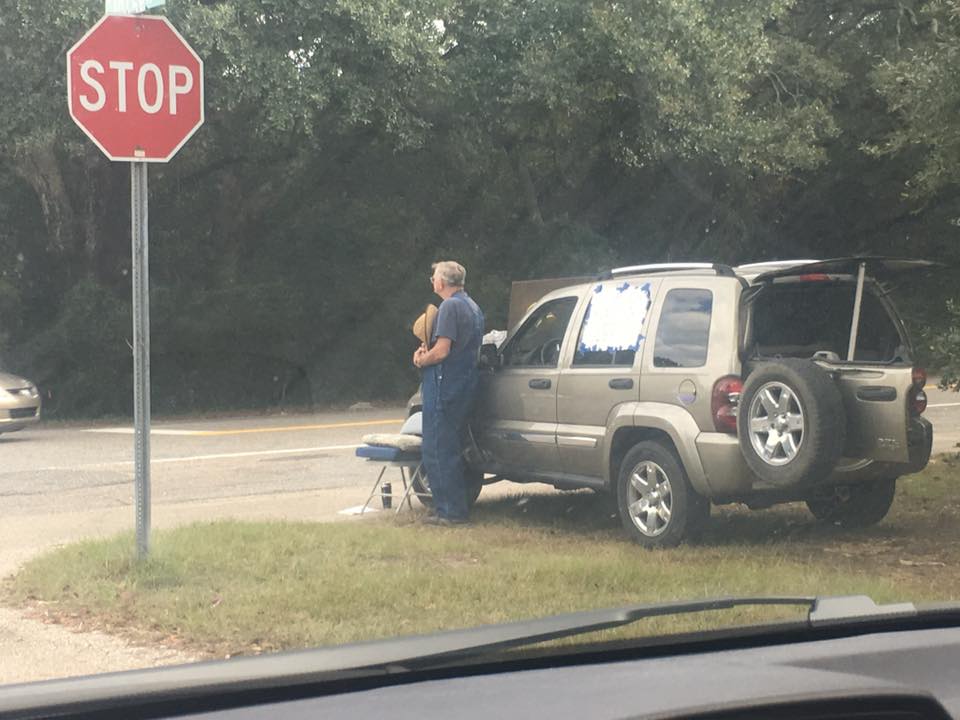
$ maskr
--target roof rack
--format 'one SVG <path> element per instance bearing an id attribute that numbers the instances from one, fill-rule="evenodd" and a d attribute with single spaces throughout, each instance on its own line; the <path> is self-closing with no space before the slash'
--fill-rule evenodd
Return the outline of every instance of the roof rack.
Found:
<path id="1" fill-rule="evenodd" d="M 735 277 L 734 271 L 730 266 L 719 263 L 691 263 L 662 263 L 628 266 L 612 269 L 609 273 L 609 277 L 631 274 L 647 274 L 695 270 L 713 270 L 718 276 Z"/>

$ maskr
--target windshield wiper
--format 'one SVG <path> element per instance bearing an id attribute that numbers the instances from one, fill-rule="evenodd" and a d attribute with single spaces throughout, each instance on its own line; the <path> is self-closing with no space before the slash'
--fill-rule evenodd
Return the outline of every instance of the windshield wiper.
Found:
<path id="1" fill-rule="evenodd" d="M 49 712 L 63 706 L 94 708 L 131 701 L 177 699 L 242 690 L 277 689 L 328 680 L 332 677 L 356 677 L 439 667 L 501 651 L 628 625 L 644 619 L 756 606 L 799 606 L 808 608 L 805 626 L 815 628 L 940 615 L 952 621 L 960 620 L 960 602 L 921 606 L 910 603 L 878 605 L 867 596 L 812 597 L 730 597 L 651 604 L 579 612 L 515 622 L 415 636 L 259 656 L 19 685 L 5 686 L 0 698 L 0 714 L 26 712 L 31 716 L 39 707 Z"/>
<path id="2" fill-rule="evenodd" d="M 616 628 L 654 617 L 673 616 L 754 606 L 799 606 L 808 608 L 806 622 L 811 627 L 816 627 L 898 617 L 914 617 L 919 610 L 911 603 L 879 606 L 868 596 L 818 597 L 812 596 L 786 597 L 776 596 L 755 597 L 723 597 L 700 600 L 637 605 L 570 613 L 528 620 L 457 630 L 443 631 L 430 635 L 399 638 L 382 642 L 359 643 L 328 650 L 335 655 L 329 659 L 343 663 L 339 668 L 378 667 L 400 670 L 425 668 L 500 651 Z"/>

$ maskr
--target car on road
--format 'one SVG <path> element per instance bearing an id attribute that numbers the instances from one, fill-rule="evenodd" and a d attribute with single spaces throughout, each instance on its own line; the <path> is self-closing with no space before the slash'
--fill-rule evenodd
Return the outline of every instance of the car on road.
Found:
<path id="1" fill-rule="evenodd" d="M 932 448 L 932 425 L 924 417 L 926 373 L 914 363 L 911 341 L 883 283 L 894 275 L 932 267 L 927 261 L 856 257 L 825 261 L 783 261 L 730 267 L 712 263 L 661 264 L 620 268 L 594 281 L 555 288 L 532 305 L 501 347 L 484 346 L 481 353 L 481 382 L 469 448 L 471 499 L 476 497 L 485 476 L 521 482 L 545 482 L 562 489 L 590 488 L 613 496 L 627 534 L 644 546 L 672 546 L 702 530 L 713 504 L 744 503 L 752 509 L 803 500 L 816 518 L 850 527 L 878 523 L 891 507 L 898 478 L 925 468 Z"/>
<path id="2" fill-rule="evenodd" d="M 0 372 L 0 433 L 7 433 L 20 430 L 39 421 L 42 403 L 37 386 L 33 383 L 23 378 L 8 373 Z"/>

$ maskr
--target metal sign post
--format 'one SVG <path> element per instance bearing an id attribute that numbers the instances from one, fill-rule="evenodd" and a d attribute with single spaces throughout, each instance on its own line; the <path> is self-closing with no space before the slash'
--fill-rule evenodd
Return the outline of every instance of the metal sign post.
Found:
<path id="1" fill-rule="evenodd" d="M 146 162 L 131 162 L 131 198 L 133 281 L 134 409 L 135 441 L 135 496 L 137 557 L 143 560 L 149 552 L 150 508 L 150 364 L 149 290 L 148 235 L 148 175 Z"/>
<path id="2" fill-rule="evenodd" d="M 148 162 L 168 162 L 203 122 L 203 62 L 165 17 L 138 14 L 164 4 L 164 0 L 106 0 L 106 13 L 67 53 L 67 83 L 68 105 L 71 117 L 110 160 L 131 162 L 131 229 L 132 233 L 135 472 L 134 485 L 137 557 L 142 560 L 149 554 L 150 510 L 150 349 L 148 255 Z"/>

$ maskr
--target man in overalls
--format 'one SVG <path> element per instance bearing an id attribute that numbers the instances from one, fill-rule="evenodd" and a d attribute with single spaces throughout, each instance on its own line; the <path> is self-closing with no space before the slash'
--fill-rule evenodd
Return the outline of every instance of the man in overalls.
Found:
<path id="1" fill-rule="evenodd" d="M 467 489 L 465 480 L 462 439 L 479 380 L 478 359 L 484 328 L 484 316 L 478 305 L 468 296 L 464 289 L 466 271 L 461 264 L 451 261 L 434 263 L 431 280 L 434 292 L 442 298 L 433 331 L 431 346 L 422 345 L 413 356 L 413 363 L 422 370 L 423 421 L 422 426 L 422 458 L 433 498 L 435 515 L 427 518 L 428 523 L 442 525 L 462 524 L 468 521 Z"/>

